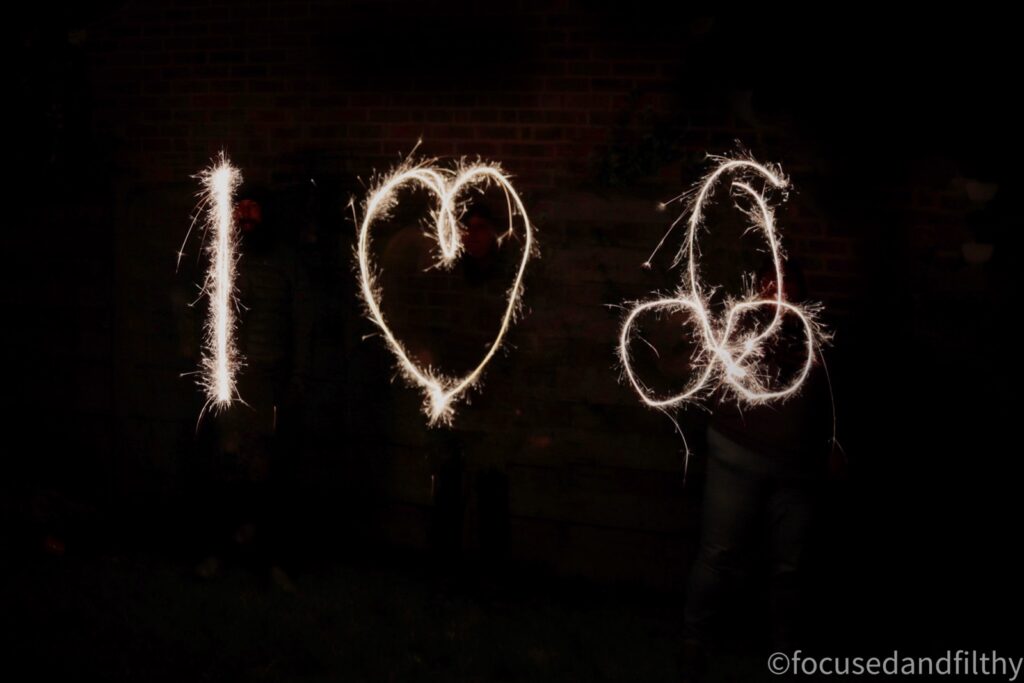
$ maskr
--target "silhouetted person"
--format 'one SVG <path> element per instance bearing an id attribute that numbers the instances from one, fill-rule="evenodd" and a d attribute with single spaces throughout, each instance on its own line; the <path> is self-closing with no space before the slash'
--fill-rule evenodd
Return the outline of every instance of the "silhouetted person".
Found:
<path id="1" fill-rule="evenodd" d="M 503 554 L 507 540 L 508 494 L 507 475 L 495 464 L 482 464 L 466 457 L 463 432 L 455 430 L 448 433 L 432 433 L 433 487 L 432 546 L 442 562 L 456 562 L 461 555 L 466 506 L 474 489 L 477 502 L 477 523 L 481 555 L 494 562 Z M 493 286 L 493 281 L 505 276 L 502 267 L 519 244 L 512 242 L 503 257 L 499 235 L 500 223 L 485 202 L 475 202 L 459 217 L 464 250 L 459 262 L 465 285 L 458 285 L 461 306 L 451 319 L 454 329 L 471 330 L 486 337 L 492 334 L 489 315 L 500 308 L 501 304 L 495 305 L 495 298 L 502 290 Z M 469 344 L 460 355 L 464 362 L 477 363 L 480 344 Z"/>
<path id="2" fill-rule="evenodd" d="M 522 244 L 514 241 L 507 242 L 503 253 L 499 230 L 505 228 L 484 201 L 473 202 L 459 217 L 459 228 L 464 250 L 452 269 L 436 269 L 437 245 L 424 235 L 420 224 L 406 224 L 391 236 L 380 257 L 382 289 L 395 301 L 408 301 L 428 287 L 432 297 L 447 302 L 443 317 L 407 308 L 395 316 L 398 325 L 408 324 L 413 333 L 406 336 L 409 352 L 417 364 L 458 375 L 475 366 L 495 334 L 503 310 L 508 266 Z M 508 482 L 503 470 L 493 465 L 479 465 L 465 448 L 464 434 L 457 426 L 428 428 L 424 441 L 430 464 L 431 515 L 429 537 L 437 564 L 447 570 L 462 560 L 466 512 L 474 490 L 478 501 L 480 548 L 489 559 L 499 557 L 507 544 Z M 420 416 L 408 415 L 402 419 L 420 421 Z M 411 272 L 432 273 L 409 278 Z"/>
<path id="3" fill-rule="evenodd" d="M 216 542 L 232 539 L 235 551 L 269 569 L 276 584 L 291 591 L 292 585 L 282 567 L 288 538 L 295 534 L 293 484 L 298 452 L 298 414 L 309 361 L 311 317 L 308 280 L 298 257 L 285 243 L 279 226 L 265 214 L 266 205 L 256 193 L 238 200 L 234 215 L 241 234 L 240 257 L 237 267 L 237 296 L 240 303 L 237 330 L 238 349 L 245 362 L 237 374 L 237 389 L 241 399 L 216 418 L 219 444 L 215 475 L 225 486 L 221 487 L 222 499 L 214 501 L 214 516 L 228 525 Z M 218 574 L 222 561 L 219 548 L 196 568 L 201 577 Z"/>
<path id="4" fill-rule="evenodd" d="M 832 418 L 831 401 L 824 371 L 816 361 L 799 393 L 780 403 L 740 408 L 732 398 L 722 399 L 714 409 L 707 432 L 707 464 L 698 556 L 690 572 L 684 616 L 684 666 L 692 676 L 701 674 L 707 650 L 726 598 L 750 564 L 752 549 L 766 547 L 769 557 L 772 638 L 774 649 L 787 652 L 800 647 L 798 628 L 802 611 L 801 598 L 808 534 L 813 519 L 814 497 L 830 463 Z M 784 320 L 782 333 L 775 343 L 783 347 L 765 358 L 778 373 L 794 372 L 803 364 L 802 330 L 796 320 Z M 786 265 L 785 300 L 800 302 L 805 296 L 802 274 L 795 267 Z M 764 298 L 775 296 L 774 271 L 759 278 Z"/>

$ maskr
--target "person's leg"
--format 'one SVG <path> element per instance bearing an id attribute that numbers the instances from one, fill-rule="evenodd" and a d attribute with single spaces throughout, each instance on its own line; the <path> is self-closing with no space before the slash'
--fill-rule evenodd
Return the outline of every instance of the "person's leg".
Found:
<path id="1" fill-rule="evenodd" d="M 724 464 L 712 453 L 708 460 L 702 514 L 699 551 L 689 577 L 684 614 L 684 636 L 690 647 L 706 648 L 714 621 L 721 610 L 723 600 L 742 572 L 745 554 L 751 535 L 757 531 L 761 498 L 759 478 Z"/>
<path id="2" fill-rule="evenodd" d="M 771 584 L 770 593 L 772 616 L 772 638 L 775 651 L 788 651 L 801 646 L 799 628 L 803 613 L 802 595 L 803 591 L 803 571 L 807 549 L 808 534 L 813 517 L 813 492 L 810 484 L 799 482 L 781 484 L 773 490 L 768 501 L 768 516 L 771 559 Z"/>
<path id="3" fill-rule="evenodd" d="M 233 407 L 230 411 L 211 419 L 212 424 L 209 428 L 212 432 L 208 461 L 201 464 L 203 479 L 199 501 L 201 528 L 200 535 L 204 540 L 202 558 L 195 567 L 195 574 L 201 578 L 211 579 L 219 576 L 234 548 L 232 539 L 238 525 L 238 512 L 241 496 L 237 473 L 238 451 L 240 447 L 237 408 Z"/>
<path id="4" fill-rule="evenodd" d="M 299 523 L 302 516 L 300 510 L 305 504 L 297 494 L 297 466 L 298 450 L 290 438 L 290 433 L 282 431 L 275 437 L 272 452 L 264 520 L 267 560 L 274 579 L 279 585 L 293 589 L 286 573 L 295 571 L 301 542 L 297 537 L 306 532 Z"/>

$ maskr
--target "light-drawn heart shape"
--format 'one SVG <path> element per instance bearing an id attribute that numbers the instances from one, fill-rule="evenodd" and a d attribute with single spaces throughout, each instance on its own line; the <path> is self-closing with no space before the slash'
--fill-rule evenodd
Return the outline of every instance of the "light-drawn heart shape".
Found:
<path id="1" fill-rule="evenodd" d="M 382 179 L 370 193 L 365 203 L 359 234 L 357 251 L 361 283 L 361 294 L 367 309 L 367 315 L 380 329 L 387 345 L 396 358 L 403 377 L 424 392 L 424 410 L 431 425 L 450 422 L 454 414 L 454 402 L 475 383 L 499 348 L 520 306 L 523 286 L 522 281 L 529 260 L 534 251 L 534 231 L 522 201 L 499 165 L 491 163 L 458 164 L 454 169 L 439 168 L 430 161 L 418 163 L 406 162 Z M 450 378 L 416 363 L 388 325 L 381 310 L 380 294 L 369 252 L 371 227 L 395 206 L 399 189 L 407 187 L 418 187 L 431 193 L 438 204 L 433 216 L 440 265 L 450 267 L 459 258 L 463 247 L 459 217 L 461 210 L 460 197 L 472 189 L 482 189 L 496 184 L 504 193 L 509 215 L 509 229 L 500 239 L 510 236 L 514 227 L 515 216 L 519 216 L 525 235 L 522 255 L 497 334 L 480 362 L 468 373 L 460 377 Z"/>
<path id="2" fill-rule="evenodd" d="M 673 263 L 677 265 L 685 256 L 688 261 L 688 280 L 673 295 L 639 303 L 630 310 L 622 326 L 619 342 L 619 356 L 626 375 L 638 395 L 648 406 L 664 409 L 695 400 L 720 386 L 726 386 L 740 401 L 755 404 L 784 398 L 796 392 L 807 377 L 813 363 L 816 345 L 823 335 L 814 318 L 814 310 L 784 300 L 783 258 L 773 213 L 765 197 L 765 192 L 756 190 L 750 183 L 759 175 L 770 188 L 783 189 L 789 184 L 780 172 L 749 159 L 725 159 L 703 180 L 690 205 L 687 236 Z M 733 189 L 750 197 L 756 208 L 748 212 L 754 220 L 754 226 L 763 232 L 772 256 L 775 275 L 775 297 L 760 298 L 755 294 L 729 305 L 722 321 L 714 320 L 699 277 L 696 238 L 701 225 L 703 210 L 721 176 L 731 172 L 740 178 L 732 183 Z M 657 398 L 635 373 L 631 360 L 630 345 L 635 334 L 634 329 L 641 315 L 660 312 L 684 312 L 690 315 L 698 330 L 693 365 L 698 369 L 695 377 L 682 391 L 664 398 Z M 757 364 L 765 352 L 765 344 L 779 334 L 785 315 L 794 315 L 802 326 L 805 355 L 800 368 L 791 380 L 777 387 L 771 387 Z M 760 330 L 744 330 L 740 323 L 744 315 L 761 308 L 772 308 L 771 322 Z M 674 227 L 683 220 L 684 213 L 673 224 L 655 249 L 656 253 Z"/>

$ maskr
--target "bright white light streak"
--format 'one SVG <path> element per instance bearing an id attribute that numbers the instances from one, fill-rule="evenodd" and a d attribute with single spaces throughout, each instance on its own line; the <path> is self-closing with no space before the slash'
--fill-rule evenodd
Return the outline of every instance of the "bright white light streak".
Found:
<path id="1" fill-rule="evenodd" d="M 686 220 L 687 230 L 683 244 L 673 261 L 674 266 L 687 259 L 687 275 L 681 286 L 670 295 L 635 304 L 625 318 L 619 338 L 618 353 L 626 376 L 641 400 L 650 407 L 665 410 L 702 399 L 721 386 L 742 404 L 759 404 L 789 397 L 798 391 L 811 369 L 816 351 L 826 336 L 814 318 L 819 307 L 786 302 L 783 271 L 784 258 L 773 212 L 765 195 L 771 191 L 785 191 L 789 183 L 779 169 L 744 158 L 724 158 L 701 182 L 695 193 L 684 193 L 671 201 L 681 201 L 691 196 L 689 206 L 672 224 L 644 266 L 648 266 L 675 227 Z M 706 290 L 700 279 L 697 239 L 702 223 L 704 210 L 721 178 L 727 174 L 735 177 L 730 186 L 737 196 L 747 196 L 753 203 L 751 210 L 736 205 L 753 219 L 753 228 L 762 232 L 768 245 L 774 268 L 774 296 L 766 299 L 753 290 L 742 300 L 728 302 L 724 314 L 717 319 L 712 314 Z M 634 372 L 630 351 L 638 319 L 645 313 L 687 313 L 696 328 L 696 349 L 693 355 L 694 378 L 679 393 L 665 397 L 656 397 Z M 794 316 L 802 328 L 804 356 L 799 369 L 790 380 L 779 386 L 772 386 L 770 373 L 760 366 L 768 343 L 778 337 L 784 316 Z M 760 330 L 743 325 L 745 315 L 767 307 L 771 313 L 771 321 Z M 763 190 L 754 189 L 758 179 Z"/>
<path id="2" fill-rule="evenodd" d="M 199 382 L 208 398 L 204 409 L 224 410 L 237 396 L 235 375 L 242 362 L 235 342 L 236 318 L 235 281 L 238 256 L 238 236 L 234 218 L 234 194 L 241 181 L 241 174 L 222 152 L 218 161 L 198 175 L 202 185 L 200 211 L 205 213 L 207 268 L 201 293 L 207 297 L 208 309 L 204 329 L 203 351 L 200 363 Z"/>
<path id="3" fill-rule="evenodd" d="M 479 380 L 484 369 L 500 347 L 521 306 L 524 274 L 529 260 L 535 251 L 534 230 L 521 199 L 498 164 L 481 162 L 470 163 L 460 162 L 450 169 L 437 167 L 432 160 L 414 162 L 411 157 L 380 180 L 370 192 L 363 206 L 363 216 L 360 222 L 357 251 L 361 291 L 368 317 L 379 328 L 388 347 L 396 358 L 401 375 L 412 385 L 419 387 L 424 395 L 424 411 L 431 426 L 450 423 L 454 415 L 454 402 Z M 376 270 L 370 259 L 370 231 L 374 224 L 387 217 L 397 203 L 397 193 L 404 188 L 420 188 L 432 194 L 438 205 L 431 213 L 438 252 L 437 265 L 448 269 L 458 260 L 463 248 L 460 218 L 465 206 L 463 196 L 471 190 L 481 191 L 490 186 L 497 186 L 503 191 L 508 211 L 508 230 L 499 239 L 503 240 L 513 234 L 517 216 L 524 232 L 523 251 L 497 333 L 482 359 L 471 371 L 460 377 L 448 377 L 433 369 L 422 367 L 414 361 L 387 323 L 381 309 L 380 291 L 376 281 Z"/>

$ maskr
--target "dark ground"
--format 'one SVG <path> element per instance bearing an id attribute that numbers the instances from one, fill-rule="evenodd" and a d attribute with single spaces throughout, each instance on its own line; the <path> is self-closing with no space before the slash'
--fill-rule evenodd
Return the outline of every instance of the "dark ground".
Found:
<path id="1" fill-rule="evenodd" d="M 81 557 L 37 557 L 31 562 L 19 562 L 2 589 L 5 630 L 14 639 L 12 651 L 26 662 L 33 679 L 70 680 L 88 673 L 102 680 L 162 681 L 431 680 L 613 680 L 674 681 L 680 610 L 650 596 L 642 599 L 577 588 L 566 591 L 461 581 L 455 575 L 427 574 L 399 561 L 325 563 L 295 577 L 296 593 L 283 592 L 264 574 L 236 565 L 208 582 L 195 577 L 189 564 L 150 554 Z M 719 669 L 724 681 L 764 671 L 762 658 L 722 659 Z"/>

